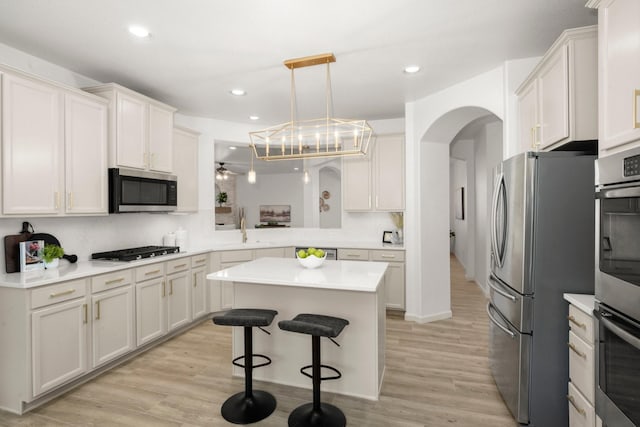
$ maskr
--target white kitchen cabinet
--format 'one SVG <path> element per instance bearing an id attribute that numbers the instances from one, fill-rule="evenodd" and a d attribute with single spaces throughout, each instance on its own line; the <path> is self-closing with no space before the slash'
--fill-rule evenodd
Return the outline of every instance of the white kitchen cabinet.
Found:
<path id="1" fill-rule="evenodd" d="M 64 127 L 63 118 L 63 98 L 59 88 L 26 77 L 5 73 L 2 77 L 2 154 L 3 210 L 5 214 L 39 215 L 46 214 L 58 214 L 61 205 L 63 179 L 62 175 Z"/>
<path id="2" fill-rule="evenodd" d="M 119 167 L 168 172 L 172 172 L 173 164 L 173 120 L 174 108 L 114 83 L 85 88 L 84 90 L 109 100 L 110 139 L 109 144 L 109 167 Z"/>
<path id="3" fill-rule="evenodd" d="M 65 94 L 65 130 L 64 134 L 65 160 L 65 213 L 70 214 L 108 214 L 108 185 L 107 162 L 107 103 L 91 98 L 74 94 Z"/>
<path id="4" fill-rule="evenodd" d="M 171 331 L 184 325 L 190 322 L 192 317 L 191 312 L 192 301 L 191 296 L 191 279 L 189 269 L 166 276 L 166 288 L 167 331 Z"/>
<path id="5" fill-rule="evenodd" d="M 590 304 L 583 303 L 580 307 L 572 302 L 569 306 L 568 323 L 569 327 L 568 350 L 569 367 L 568 402 L 570 427 L 595 427 L 597 418 L 595 412 L 595 371 L 594 328 L 594 320 L 591 314 L 582 310 L 592 310 L 592 297 Z M 578 296 L 572 298 L 581 298 L 585 301 L 586 296 L 582 295 Z M 565 295 L 566 300 L 573 301 Z"/>
<path id="6" fill-rule="evenodd" d="M 592 26 L 565 30 L 545 54 L 542 59 L 516 92 L 518 99 L 518 125 L 519 145 L 522 150 L 552 150 L 570 142 L 594 140 L 598 139 L 597 113 L 597 27 Z"/>
<path id="7" fill-rule="evenodd" d="M 387 309 L 401 310 L 405 310 L 405 255 L 404 251 L 392 250 L 372 250 L 370 253 L 370 261 L 382 261 L 388 263 L 388 268 L 385 279 L 386 305 Z"/>
<path id="8" fill-rule="evenodd" d="M 164 274 L 164 263 L 158 263 L 149 265 L 135 269 L 136 291 L 136 328 L 137 346 L 141 346 L 158 338 L 165 334 L 167 329 L 166 310 L 166 284 Z"/>
<path id="9" fill-rule="evenodd" d="M 370 148 L 369 153 L 365 156 L 348 157 L 343 159 L 343 173 L 342 177 L 343 189 L 343 207 L 345 211 L 404 211 L 405 204 L 404 195 L 405 191 L 404 144 L 404 135 L 385 135 L 377 138 Z"/>
<path id="10" fill-rule="evenodd" d="M 88 328 L 89 316 L 86 296 L 86 280 L 78 280 L 39 288 L 31 292 L 31 358 L 32 380 L 32 398 L 37 396 L 71 380 L 87 372 Z"/>
<path id="11" fill-rule="evenodd" d="M 372 195 L 373 191 L 372 174 L 372 162 L 371 158 L 373 154 L 370 152 L 363 156 L 344 157 L 342 166 L 343 204 L 344 211 L 370 211 L 372 208 Z"/>
<path id="12" fill-rule="evenodd" d="M 92 295 L 91 299 L 92 305 L 92 367 L 97 367 L 129 352 L 135 349 L 134 289 L 130 281 L 127 285 Z"/>
<path id="13" fill-rule="evenodd" d="M 107 129 L 106 102 L 97 97 L 36 78 L 23 73 L 6 71 L 2 75 L 2 97 L 3 213 L 9 215 L 107 215 L 107 194 L 106 153 Z"/>
<path id="14" fill-rule="evenodd" d="M 241 263 L 253 260 L 255 256 L 254 250 L 234 250 L 232 251 L 226 251 L 214 252 L 211 257 L 211 271 L 217 271 L 235 266 Z M 210 311 L 227 310 L 233 308 L 233 282 L 227 281 L 211 281 L 210 306 Z"/>
<path id="15" fill-rule="evenodd" d="M 599 156 L 603 157 L 619 151 L 640 145 L 640 3 L 636 0 L 598 0 L 589 2 L 587 6 L 598 7 L 599 55 L 599 105 Z"/>
<path id="16" fill-rule="evenodd" d="M 177 177 L 179 186 L 177 208 L 178 212 L 198 212 L 198 153 L 199 133 L 184 128 L 174 127 L 173 132 L 173 159 L 174 173 Z"/>
<path id="17" fill-rule="evenodd" d="M 193 319 L 199 318 L 207 313 L 207 303 L 206 305 L 207 297 L 207 282 L 206 278 L 207 270 L 205 267 L 200 267 L 191 269 L 192 291 L 192 315 Z"/>
<path id="18" fill-rule="evenodd" d="M 173 116 L 175 109 L 156 102 L 149 102 L 149 140 L 148 145 L 149 159 L 148 166 L 149 170 L 171 173 L 173 170 Z"/>

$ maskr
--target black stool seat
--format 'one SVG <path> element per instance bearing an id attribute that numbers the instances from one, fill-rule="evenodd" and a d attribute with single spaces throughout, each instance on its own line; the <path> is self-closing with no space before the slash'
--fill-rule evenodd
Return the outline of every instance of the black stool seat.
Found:
<path id="1" fill-rule="evenodd" d="M 276 310 L 245 308 L 233 309 L 212 318 L 214 324 L 225 326 L 240 326 L 244 328 L 244 355 L 233 359 L 232 363 L 245 369 L 245 391 L 236 394 L 228 398 L 222 406 L 221 412 L 224 419 L 235 424 L 250 424 L 261 420 L 269 416 L 275 410 L 276 401 L 273 395 L 265 391 L 253 390 L 252 383 L 252 374 L 253 368 L 265 366 L 271 363 L 271 359 L 265 355 L 253 353 L 252 328 L 257 327 L 268 334 L 271 334 L 262 328 L 270 325 L 277 314 Z M 255 365 L 253 363 L 253 357 L 262 358 L 268 362 Z M 244 359 L 244 364 L 238 363 L 240 359 Z"/>
<path id="2" fill-rule="evenodd" d="M 349 322 L 345 319 L 329 316 L 314 314 L 299 314 L 291 320 L 284 320 L 279 322 L 278 325 L 281 329 L 293 332 L 325 337 L 333 338 L 337 337 Z"/>
<path id="3" fill-rule="evenodd" d="M 232 309 L 222 315 L 214 316 L 213 318 L 213 322 L 218 325 L 252 327 L 262 327 L 269 326 L 278 312 L 274 310 L 262 309 Z"/>
<path id="4" fill-rule="evenodd" d="M 312 379 L 313 389 L 313 402 L 304 404 L 292 411 L 288 419 L 288 427 L 346 427 L 346 418 L 341 410 L 333 405 L 321 402 L 320 395 L 320 385 L 322 380 L 332 380 L 341 378 L 341 373 L 333 367 L 321 364 L 320 357 L 320 337 L 328 337 L 334 344 L 340 345 L 332 338 L 336 338 L 349 323 L 347 319 L 317 314 L 299 314 L 292 319 L 280 321 L 278 325 L 282 330 L 311 335 L 312 339 L 312 364 L 301 368 L 299 372 Z M 321 376 L 322 367 L 333 371 L 336 375 L 325 377 Z M 306 372 L 310 367 L 312 371 L 312 376 Z"/>

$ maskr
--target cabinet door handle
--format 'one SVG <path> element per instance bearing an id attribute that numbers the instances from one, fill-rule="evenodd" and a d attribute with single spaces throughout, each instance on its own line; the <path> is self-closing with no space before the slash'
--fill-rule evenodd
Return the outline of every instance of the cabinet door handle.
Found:
<path id="1" fill-rule="evenodd" d="M 155 270 L 147 272 L 146 271 L 145 276 L 161 273 L 160 272 L 160 270 Z"/>
<path id="2" fill-rule="evenodd" d="M 83 323 L 86 324 L 88 323 L 88 306 L 85 302 L 85 304 L 83 304 Z"/>
<path id="3" fill-rule="evenodd" d="M 109 285 L 121 282 L 125 280 L 124 276 L 119 278 L 111 280 L 105 282 L 105 285 Z"/>
<path id="4" fill-rule="evenodd" d="M 535 148 L 535 129 L 536 128 L 532 127 L 530 129 L 530 145 L 532 149 Z"/>
<path id="5" fill-rule="evenodd" d="M 359 257 L 359 254 L 347 254 L 347 257 Z"/>
<path id="6" fill-rule="evenodd" d="M 61 291 L 56 293 L 52 293 L 50 294 L 50 298 L 55 298 L 61 296 L 70 294 L 75 292 L 75 289 L 71 288 L 64 291 Z"/>
<path id="7" fill-rule="evenodd" d="M 586 411 L 582 408 L 578 407 L 574 397 L 570 395 L 567 395 L 567 399 L 576 410 L 577 412 L 583 416 L 586 416 Z"/>
<path id="8" fill-rule="evenodd" d="M 68 205 L 70 210 L 73 209 L 73 192 L 69 192 L 68 194 L 68 198 L 69 200 Z"/>
<path id="9" fill-rule="evenodd" d="M 570 322 L 574 324 L 578 327 L 586 330 L 586 326 L 588 326 L 584 323 L 582 323 L 578 322 L 574 316 L 569 315 L 567 318 Z"/>
<path id="10" fill-rule="evenodd" d="M 173 280 L 170 280 L 170 288 L 169 295 L 173 295 Z"/>
<path id="11" fill-rule="evenodd" d="M 534 148 L 537 149 L 540 147 L 541 143 L 540 138 L 540 134 L 539 130 L 541 130 L 541 126 L 540 124 L 536 124 L 534 130 Z"/>
<path id="12" fill-rule="evenodd" d="M 162 281 L 162 297 L 166 297 L 166 285 L 165 281 Z"/>
<path id="13" fill-rule="evenodd" d="M 55 191 L 54 194 L 54 203 L 56 211 L 58 208 L 59 210 L 59 192 Z"/>
<path id="14" fill-rule="evenodd" d="M 568 342 L 567 344 L 569 348 L 577 354 L 577 355 L 586 360 L 587 356 L 586 354 L 579 351 L 572 343 Z"/>
<path id="15" fill-rule="evenodd" d="M 199 259 L 194 262 L 198 264 L 206 262 L 206 259 Z"/>
<path id="16" fill-rule="evenodd" d="M 100 319 L 100 301 L 97 301 L 96 304 L 96 315 L 95 319 L 98 320 Z"/>
<path id="17" fill-rule="evenodd" d="M 194 287 L 197 287 L 197 274 L 193 274 Z"/>
<path id="18" fill-rule="evenodd" d="M 185 264 L 182 264 L 174 266 L 174 270 L 177 269 L 183 268 L 187 266 L 186 262 Z"/>
<path id="19" fill-rule="evenodd" d="M 381 258 L 388 259 L 395 259 L 395 255 L 383 255 L 385 254 L 381 255 Z"/>
<path id="20" fill-rule="evenodd" d="M 633 98 L 633 128 L 640 128 L 640 122 L 638 119 L 638 103 L 640 99 L 640 89 L 634 89 Z"/>

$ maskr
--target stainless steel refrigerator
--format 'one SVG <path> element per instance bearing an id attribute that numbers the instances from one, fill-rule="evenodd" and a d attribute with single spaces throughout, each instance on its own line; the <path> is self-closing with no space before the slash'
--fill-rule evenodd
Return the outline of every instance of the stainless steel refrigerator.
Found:
<path id="1" fill-rule="evenodd" d="M 594 293 L 594 229 L 595 225 L 594 156 L 575 152 L 528 152 L 513 157 L 501 163 L 494 171 L 494 185 L 490 216 L 491 270 L 488 282 L 490 293 L 487 311 L 490 321 L 490 365 L 497 387 L 515 419 L 521 424 L 543 427 L 567 426 L 568 422 L 567 386 L 568 378 L 568 341 L 567 306 L 562 293 Z"/>

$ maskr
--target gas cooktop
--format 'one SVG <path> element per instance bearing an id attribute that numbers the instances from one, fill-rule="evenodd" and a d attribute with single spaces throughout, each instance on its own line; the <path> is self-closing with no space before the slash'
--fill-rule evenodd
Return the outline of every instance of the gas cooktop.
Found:
<path id="1" fill-rule="evenodd" d="M 96 260 L 107 260 L 130 261 L 170 254 L 178 253 L 181 249 L 177 246 L 142 246 L 144 247 L 131 248 L 105 252 L 93 253 L 91 257 Z"/>

